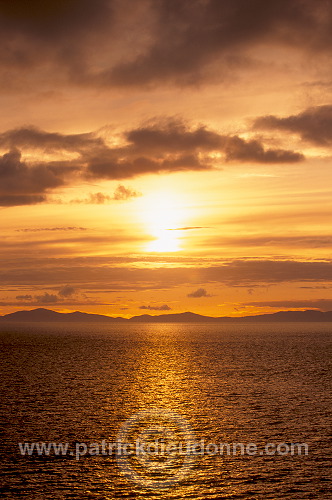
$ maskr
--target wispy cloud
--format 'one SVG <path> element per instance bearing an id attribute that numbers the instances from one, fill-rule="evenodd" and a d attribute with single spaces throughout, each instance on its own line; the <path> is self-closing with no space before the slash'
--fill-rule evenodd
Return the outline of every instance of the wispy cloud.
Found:
<path id="1" fill-rule="evenodd" d="M 166 230 L 173 231 L 178 231 L 176 230 L 182 231 L 189 230 L 202 229 L 206 229 L 209 227 L 205 226 L 188 226 L 186 227 L 173 228 L 169 228 Z"/>
<path id="2" fill-rule="evenodd" d="M 142 196 L 142 193 L 132 189 L 119 184 L 113 194 L 114 195 L 108 195 L 100 192 L 94 193 L 90 193 L 87 198 L 70 200 L 70 203 L 75 204 L 96 204 L 98 205 L 112 202 L 113 201 L 125 201 L 134 198 Z"/>
<path id="3" fill-rule="evenodd" d="M 58 232 L 67 231 L 85 231 L 88 229 L 84 227 L 69 226 L 65 226 L 67 227 L 54 227 L 34 228 L 25 228 L 17 229 L 14 231 L 19 232 L 49 232 L 60 231 Z"/>

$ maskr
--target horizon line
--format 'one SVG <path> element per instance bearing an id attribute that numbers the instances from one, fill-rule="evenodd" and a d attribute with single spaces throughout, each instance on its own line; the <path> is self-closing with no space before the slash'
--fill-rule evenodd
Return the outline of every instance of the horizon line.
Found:
<path id="1" fill-rule="evenodd" d="M 188 314 L 208 319 L 216 320 L 221 319 L 238 320 L 250 318 L 259 318 L 269 316 L 274 316 L 281 313 L 309 313 L 307 312 L 325 314 L 332 313 L 332 311 L 323 311 L 319 309 L 283 310 L 250 315 L 236 316 L 211 316 L 193 312 L 191 311 L 187 311 L 175 313 L 167 312 L 169 313 L 151 314 L 146 313 L 129 317 L 117 316 L 113 316 L 105 314 L 94 313 L 76 310 L 68 312 L 61 312 L 43 307 L 38 307 L 33 309 L 23 309 L 17 310 L 11 313 L 0 315 L 0 319 L 20 313 L 30 313 L 38 311 L 45 311 L 65 316 L 68 315 L 72 315 L 76 313 L 89 316 L 95 316 L 100 318 L 129 321 L 133 319 L 146 317 L 153 318 L 160 318 L 174 316 L 180 317 L 184 315 Z"/>

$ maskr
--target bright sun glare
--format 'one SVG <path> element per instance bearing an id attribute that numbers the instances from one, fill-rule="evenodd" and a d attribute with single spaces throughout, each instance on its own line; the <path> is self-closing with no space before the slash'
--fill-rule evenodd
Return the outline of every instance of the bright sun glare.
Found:
<path id="1" fill-rule="evenodd" d="M 159 192 L 145 198 L 144 203 L 143 214 L 144 220 L 148 227 L 148 231 L 155 239 L 147 247 L 147 252 L 175 252 L 181 250 L 179 241 L 182 231 L 177 229 L 182 228 L 188 216 L 188 210 L 179 196 L 173 192 Z"/>

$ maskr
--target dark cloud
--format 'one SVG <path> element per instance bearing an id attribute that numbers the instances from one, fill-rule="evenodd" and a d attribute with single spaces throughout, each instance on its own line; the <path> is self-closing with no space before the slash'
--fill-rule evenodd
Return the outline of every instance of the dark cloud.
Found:
<path id="1" fill-rule="evenodd" d="M 235 68 L 249 63 L 248 49 L 265 44 L 293 47 L 298 51 L 307 51 L 325 52 L 332 45 L 332 4 L 323 0 L 318 0 L 313 3 L 309 0 L 280 0 L 276 3 L 263 0 L 216 0 L 198 1 L 186 0 L 179 2 L 175 0 L 162 0 L 153 3 L 156 21 L 155 38 L 146 51 L 130 61 L 125 60 L 104 72 L 104 84 L 138 85 L 171 81 L 180 84 L 191 85 L 208 78 L 211 65 L 219 65 L 221 76 L 225 76 L 231 67 L 233 73 Z"/>
<path id="2" fill-rule="evenodd" d="M 142 175 L 164 173 L 168 173 L 186 171 L 193 171 L 208 170 L 212 168 L 211 161 L 201 161 L 196 155 L 184 155 L 163 157 L 153 158 L 139 156 L 134 158 L 133 156 L 136 153 L 130 149 L 122 151 L 129 156 L 123 157 L 116 157 L 115 152 L 107 151 L 105 155 L 99 155 L 89 159 L 87 173 L 90 178 L 101 178 L 113 180 L 118 180 L 127 179 Z"/>
<path id="3" fill-rule="evenodd" d="M 332 310 L 332 299 L 314 299 L 310 300 L 294 300 L 272 301 L 250 302 L 243 304 L 246 306 L 270 307 L 274 308 L 283 309 L 283 308 L 287 309 L 291 308 L 292 309 L 305 309 L 303 308 L 312 309 L 319 309 L 325 311 Z"/>
<path id="4" fill-rule="evenodd" d="M 264 45 L 290 47 L 298 52 L 328 53 L 332 44 L 332 6 L 330 0 L 280 0 L 273 2 L 261 0 L 160 0 L 138 2 L 134 0 L 70 0 L 47 1 L 0 0 L 0 61 L 5 73 L 13 74 L 17 68 L 25 70 L 27 81 L 32 71 L 36 72 L 42 68 L 49 78 L 63 76 L 76 84 L 133 86 L 172 83 L 184 85 L 192 85 L 210 78 L 217 72 L 220 79 L 248 64 L 256 47 L 260 48 Z"/>
<path id="5" fill-rule="evenodd" d="M 52 294 L 45 292 L 41 295 L 19 295 L 15 297 L 19 301 L 28 302 L 33 301 L 33 305 L 46 304 L 52 304 L 56 303 L 60 300 L 69 298 L 75 295 L 76 291 L 74 287 L 67 285 L 59 290 L 58 294 Z"/>
<path id="6" fill-rule="evenodd" d="M 47 191 L 63 185 L 64 182 L 61 173 L 57 172 L 57 166 L 48 164 L 37 164 L 29 167 L 25 162 L 21 161 L 21 153 L 16 149 L 0 157 L 0 205 L 5 206 L 33 204 L 45 201 Z"/>
<path id="7" fill-rule="evenodd" d="M 14 0 L 10 2 L 6 0 L 0 0 L 0 59 L 3 69 L 12 77 L 17 69 L 21 74 L 21 80 L 29 81 L 30 73 L 37 72 L 41 67 L 50 79 L 59 77 L 59 68 L 63 76 L 73 81 L 78 73 L 82 75 L 87 71 L 89 55 L 91 44 L 101 42 L 101 33 L 111 33 L 113 24 L 113 0 L 60 0 L 56 1 L 48 0 L 32 0 L 27 3 L 23 0 Z M 13 82 L 13 78 L 7 80 Z"/>
<path id="8" fill-rule="evenodd" d="M 107 145 L 104 140 L 92 134 L 65 135 L 45 132 L 32 128 L 23 128 L 6 132 L 0 135 L 0 146 L 4 147 L 34 149 L 55 153 L 69 151 L 77 154 L 77 159 L 69 162 L 47 162 L 29 165 L 21 161 L 21 155 L 17 148 L 0 158 L 0 202 L 4 206 L 29 204 L 38 203 L 46 200 L 47 191 L 51 189 L 62 185 L 72 179 L 73 172 L 78 171 L 83 177 L 94 178 L 121 179 L 130 178 L 138 175 L 165 172 L 203 169 L 210 168 L 209 164 L 200 162 L 197 156 L 192 154 L 170 156 L 167 151 L 159 150 L 157 157 L 142 157 L 139 149 L 132 144 L 122 148 L 112 148 Z M 139 193 L 120 184 L 111 198 L 117 200 L 124 200 L 139 195 Z M 83 202 L 100 203 L 108 200 L 107 196 L 98 193 Z"/>
<path id="9" fill-rule="evenodd" d="M 193 292 L 190 293 L 186 296 L 192 298 L 210 297 L 211 297 L 204 288 L 199 288 Z"/>
<path id="10" fill-rule="evenodd" d="M 111 12 L 110 9 L 113 3 L 109 0 L 94 0 L 93 4 L 88 0 L 58 0 L 55 2 L 51 0 L 30 0 L 28 4 L 23 0 L 15 0 L 8 2 L 5 0 L 0 0 L 0 24 L 3 32 L 16 32 L 33 38 L 40 39 L 45 43 L 50 41 L 70 38 L 79 34 L 83 35 L 86 30 L 95 29 L 107 21 Z"/>
<path id="11" fill-rule="evenodd" d="M 70 297 L 76 293 L 76 291 L 74 287 L 67 285 L 66 285 L 59 291 L 58 295 L 61 297 L 66 297 L 64 298 Z"/>
<path id="12" fill-rule="evenodd" d="M 217 133 L 206 129 L 206 127 L 201 126 L 196 129 L 190 129 L 187 124 L 178 119 L 167 118 L 163 120 L 153 121 L 142 127 L 128 131 L 125 135 L 132 148 L 138 153 L 142 154 L 146 154 L 152 151 L 159 153 L 162 151 L 169 153 L 184 153 L 198 151 L 210 151 L 219 150 L 224 138 Z"/>
<path id="13" fill-rule="evenodd" d="M 304 160 L 304 155 L 293 151 L 280 149 L 265 149 L 262 143 L 256 140 L 250 140 L 246 141 L 240 137 L 235 136 L 231 137 L 226 137 L 223 149 L 226 154 L 226 160 L 229 161 L 252 162 L 259 163 L 292 163 L 299 162 Z"/>
<path id="14" fill-rule="evenodd" d="M 50 294 L 46 292 L 42 295 L 35 295 L 34 298 L 37 303 L 42 304 L 50 304 L 58 302 L 59 299 L 57 295 L 53 294 Z"/>
<path id="15" fill-rule="evenodd" d="M 201 171 L 220 168 L 221 164 L 227 162 L 278 163 L 290 163 L 302 161 L 304 155 L 291 151 L 276 149 L 266 149 L 262 143 L 256 140 L 245 140 L 237 136 L 222 135 L 203 127 L 194 128 L 179 120 L 166 119 L 123 133 L 126 144 L 121 147 L 112 147 L 106 141 L 93 133 L 68 135 L 46 132 L 33 128 L 16 129 L 0 134 L 0 146 L 13 148 L 0 158 L 0 205 L 7 206 L 39 203 L 47 200 L 47 195 L 50 190 L 75 181 L 98 179 L 116 180 L 133 178 L 140 175 L 189 171 Z M 139 195 L 139 193 L 120 184 L 116 189 L 112 197 L 99 193 L 91 194 L 89 198 L 81 200 L 73 200 L 74 203 L 103 203 L 111 200 L 125 200 Z M 67 161 L 36 161 L 29 163 L 22 161 L 19 147 L 24 151 L 37 150 L 41 153 L 46 152 L 57 155 L 66 152 L 74 153 L 77 157 Z M 221 158 L 216 160 L 211 153 L 219 152 Z"/>
<path id="16" fill-rule="evenodd" d="M 320 146 L 332 145 L 332 105 L 325 105 L 309 108 L 298 114 L 285 117 L 279 117 L 272 115 L 265 116 L 257 118 L 254 122 L 254 128 L 268 130 L 279 130 L 299 134 L 303 140 L 308 141 Z"/>
<path id="17" fill-rule="evenodd" d="M 1 195 L 0 193 L 0 206 L 5 207 L 18 206 L 29 205 L 33 205 L 47 201 L 46 200 L 46 196 L 42 195 Z"/>
<path id="18" fill-rule="evenodd" d="M 121 179 L 151 173 L 212 170 L 224 162 L 281 163 L 290 163 L 302 161 L 305 157 L 297 152 L 277 149 L 267 149 L 257 140 L 246 141 L 238 136 L 231 136 L 221 135 L 202 127 L 194 129 L 180 121 L 171 120 L 146 126 L 127 132 L 125 136 L 129 144 L 121 149 L 110 151 L 106 151 L 104 156 L 100 154 L 90 159 L 88 163 L 88 173 L 92 177 L 112 179 Z M 207 153 L 220 152 L 224 157 L 214 161 Z"/>
<path id="19" fill-rule="evenodd" d="M 266 163 L 282 163 L 302 161 L 304 157 L 301 154 L 291 151 L 276 149 L 265 149 L 262 143 L 256 140 L 245 140 L 238 136 L 231 136 L 220 134 L 209 130 L 205 127 L 201 126 L 195 129 L 190 128 L 187 124 L 179 120 L 169 119 L 162 122 L 152 123 L 134 130 L 127 132 L 126 137 L 130 144 L 133 151 L 144 154 L 155 152 L 158 154 L 165 153 L 172 154 L 191 155 L 204 152 L 221 152 L 225 154 L 225 161 L 232 161 Z"/>
<path id="20" fill-rule="evenodd" d="M 46 152 L 62 151 L 81 152 L 106 148 L 103 140 L 92 133 L 78 134 L 70 134 L 52 133 L 44 131 L 34 127 L 21 127 L 23 128 L 13 129 L 0 134 L 0 146 L 8 149 L 18 148 L 39 149 Z"/>
<path id="21" fill-rule="evenodd" d="M 222 266 L 211 267 L 200 271 L 202 281 L 223 282 L 230 285 L 245 284 L 251 286 L 255 283 L 262 283 L 269 284 L 288 282 L 315 281 L 332 281 L 332 265 L 330 261 L 304 262 L 292 260 L 235 260 Z"/>
<path id="22" fill-rule="evenodd" d="M 166 311 L 171 310 L 171 308 L 166 304 L 159 306 L 153 306 L 149 305 L 147 306 L 143 305 L 139 307 L 139 309 L 148 310 Z"/>
<path id="23" fill-rule="evenodd" d="M 38 262 L 34 256 L 35 250 L 29 259 L 24 251 L 24 243 L 19 249 L 19 259 L 10 257 L 10 251 L 6 248 L 1 249 L 3 256 L 0 272 L 0 281 L 2 286 L 13 285 L 20 286 L 59 287 L 59 283 L 66 283 L 76 289 L 84 289 L 87 283 L 93 283 L 98 290 L 125 290 L 134 292 L 138 290 L 150 290 L 172 288 L 181 285 L 188 285 L 202 287 L 211 283 L 222 284 L 229 286 L 252 288 L 259 285 L 272 285 L 280 283 L 298 283 L 302 285 L 329 285 L 332 281 L 332 261 L 324 260 L 315 261 L 239 259 L 218 262 L 214 265 L 208 264 L 208 260 L 193 261 L 189 260 L 184 260 L 181 266 L 181 260 L 168 260 L 174 264 L 170 267 L 165 266 L 165 256 L 161 261 L 156 260 L 157 267 L 146 267 L 148 260 L 142 258 L 140 266 L 137 260 L 114 259 L 109 257 L 60 258 L 57 253 L 55 258 L 50 258 L 48 246 L 43 257 L 42 246 L 39 250 Z"/>

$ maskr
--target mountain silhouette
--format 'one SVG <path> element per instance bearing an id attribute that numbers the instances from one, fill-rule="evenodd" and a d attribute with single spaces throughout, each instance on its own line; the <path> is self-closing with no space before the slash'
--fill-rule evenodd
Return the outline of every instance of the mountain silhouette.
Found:
<path id="1" fill-rule="evenodd" d="M 59 322 L 102 322 L 127 321 L 122 317 L 117 318 L 95 314 L 91 314 L 77 311 L 69 313 L 61 313 L 43 308 L 37 308 L 37 309 L 26 311 L 19 311 L 5 315 L 0 317 L 0 320 L 26 322 Z"/>
<path id="2" fill-rule="evenodd" d="M 43 308 L 39 308 L 31 310 L 25 311 L 20 311 L 0 316 L 0 321 L 33 322 L 92 322 L 113 323 L 118 322 L 141 323 L 233 323 L 274 322 L 332 322 L 332 311 L 323 312 L 316 310 L 294 311 L 282 311 L 274 313 L 253 316 L 235 317 L 214 317 L 206 316 L 190 312 L 158 315 L 154 316 L 146 314 L 135 316 L 129 319 L 81 312 L 77 311 L 69 313 L 61 313 L 51 310 Z"/>

